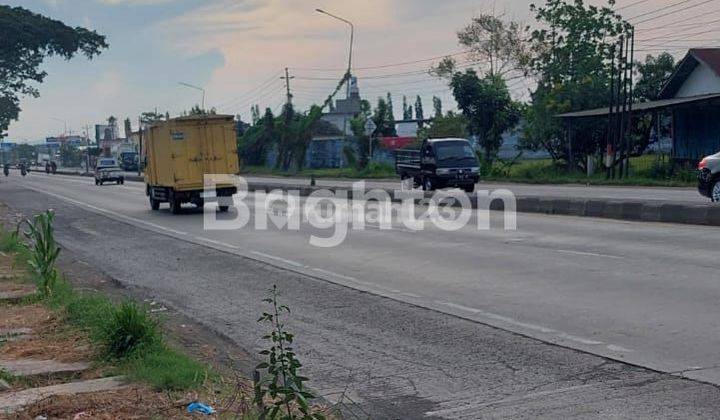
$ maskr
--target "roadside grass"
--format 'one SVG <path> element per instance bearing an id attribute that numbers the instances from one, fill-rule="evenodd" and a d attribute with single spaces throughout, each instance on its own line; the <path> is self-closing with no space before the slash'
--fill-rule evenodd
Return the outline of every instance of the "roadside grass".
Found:
<path id="1" fill-rule="evenodd" d="M 334 178 L 378 179 L 395 178 L 396 176 L 394 166 L 387 164 L 370 163 L 367 168 L 361 170 L 353 167 L 339 168 L 305 169 L 298 171 L 291 170 L 287 171 L 263 166 L 249 166 L 243 167 L 242 173 L 248 175 L 264 175 L 288 177 L 297 177 Z"/>
<path id="2" fill-rule="evenodd" d="M 606 179 L 604 168 L 598 167 L 595 174 L 590 176 L 580 172 L 569 172 L 562 162 L 558 164 L 549 159 L 525 159 L 512 164 L 496 161 L 491 168 L 483 168 L 481 181 L 538 184 L 571 184 L 635 186 L 682 187 L 694 187 L 697 182 L 695 171 L 673 168 L 671 164 L 656 154 L 630 158 L 630 177 L 621 179 Z M 260 166 L 248 166 L 243 168 L 243 174 L 250 175 L 289 177 L 367 179 L 392 179 L 397 178 L 393 165 L 372 163 L 366 169 L 360 170 L 351 167 L 343 168 L 309 169 L 284 171 L 270 167 Z"/>
<path id="3" fill-rule="evenodd" d="M 183 391 L 198 389 L 209 380 L 213 380 L 216 376 L 212 369 L 169 347 L 163 338 L 159 322 L 151 316 L 148 308 L 128 300 L 116 304 L 109 297 L 96 293 L 83 293 L 76 291 L 66 279 L 58 279 L 47 293 L 40 291 L 24 303 L 39 302 L 62 314 L 67 323 L 88 335 L 92 342 L 101 347 L 102 363 L 108 366 L 114 366 L 115 373 L 126 375 L 129 379 L 144 383 L 156 390 Z M 15 255 L 16 264 L 27 270 L 39 289 L 42 283 L 30 265 L 31 251 L 14 233 L 1 229 L 0 234 L 0 251 Z"/>
<path id="4" fill-rule="evenodd" d="M 523 160 L 511 165 L 495 162 L 492 168 L 484 170 L 481 180 L 496 182 L 512 182 L 534 184 L 571 184 L 635 186 L 693 187 L 697 184 L 696 172 L 692 170 L 684 170 L 673 168 L 671 164 L 654 155 L 646 155 L 630 159 L 630 176 L 622 179 L 606 179 L 604 168 L 597 168 L 596 173 L 590 176 L 580 172 L 569 172 L 563 163 L 558 164 L 549 159 L 541 159 Z"/>

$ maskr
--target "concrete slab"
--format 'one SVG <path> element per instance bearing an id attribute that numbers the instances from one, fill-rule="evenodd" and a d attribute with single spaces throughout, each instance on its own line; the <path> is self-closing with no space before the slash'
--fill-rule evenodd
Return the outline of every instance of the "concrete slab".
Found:
<path id="1" fill-rule="evenodd" d="M 0 302 L 9 303 L 15 303 L 25 298 L 32 296 L 36 291 L 24 290 L 18 291 L 0 292 Z"/>
<path id="2" fill-rule="evenodd" d="M 22 340 L 28 338 L 32 335 L 33 330 L 29 328 L 0 328 L 0 343 L 5 342 Z"/>
<path id="3" fill-rule="evenodd" d="M 18 359 L 20 360 L 0 360 L 0 370 L 3 370 L 14 376 L 32 376 L 45 375 L 70 374 L 80 372 L 90 368 L 89 363 L 63 363 L 51 360 Z"/>
<path id="4" fill-rule="evenodd" d="M 10 414 L 15 412 L 26 406 L 36 403 L 49 397 L 63 395 L 73 395 L 97 392 L 121 390 L 126 387 L 122 377 L 110 377 L 106 378 L 56 385 L 38 388 L 28 389 L 3 395 L 0 395 L 0 414 Z"/>

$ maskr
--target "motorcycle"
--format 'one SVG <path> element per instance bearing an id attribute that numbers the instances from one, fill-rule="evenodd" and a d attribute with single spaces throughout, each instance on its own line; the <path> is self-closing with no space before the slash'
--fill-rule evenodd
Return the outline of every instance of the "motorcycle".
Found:
<path id="1" fill-rule="evenodd" d="M 3 167 L 3 172 L 6 177 L 9 176 L 9 170 L 10 166 L 9 164 L 5 164 Z"/>
<path id="2" fill-rule="evenodd" d="M 27 169 L 25 164 L 21 164 L 20 167 L 21 174 L 23 177 L 27 175 Z"/>

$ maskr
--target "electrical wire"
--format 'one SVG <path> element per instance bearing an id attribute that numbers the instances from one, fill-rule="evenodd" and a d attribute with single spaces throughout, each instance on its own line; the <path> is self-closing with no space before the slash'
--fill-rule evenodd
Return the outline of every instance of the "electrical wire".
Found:
<path id="1" fill-rule="evenodd" d="M 678 13 L 683 12 L 718 0 L 706 0 L 696 4 L 684 8 L 679 10 L 674 11 L 653 17 L 633 23 L 634 25 L 638 25 L 668 16 Z M 686 0 L 682 2 L 675 5 L 675 6 L 686 3 L 693 0 Z M 660 8 L 662 9 L 668 9 L 667 8 Z"/>

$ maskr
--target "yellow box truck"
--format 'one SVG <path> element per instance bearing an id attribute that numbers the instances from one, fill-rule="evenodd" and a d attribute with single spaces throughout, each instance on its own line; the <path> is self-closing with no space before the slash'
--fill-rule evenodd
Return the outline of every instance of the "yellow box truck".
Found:
<path id="1" fill-rule="evenodd" d="M 152 209 L 157 211 L 161 203 L 168 202 L 173 214 L 178 214 L 183 203 L 192 203 L 201 208 L 207 199 L 218 197 L 230 197 L 237 192 L 236 186 L 230 183 L 217 185 L 212 193 L 204 191 L 204 174 L 214 174 L 229 175 L 240 174 L 234 117 L 229 115 L 201 115 L 175 118 L 153 124 L 143 132 L 142 145 L 145 167 L 146 192 Z M 219 209 L 222 213 L 228 210 L 228 205 L 220 205 Z"/>

